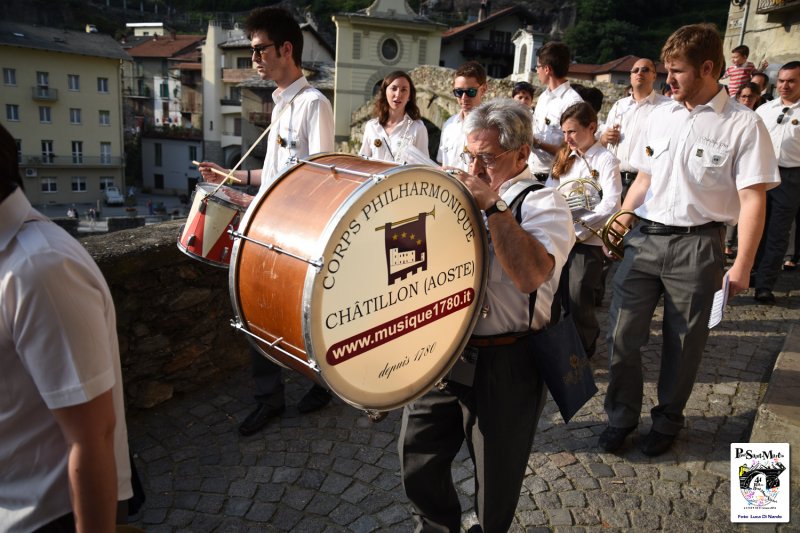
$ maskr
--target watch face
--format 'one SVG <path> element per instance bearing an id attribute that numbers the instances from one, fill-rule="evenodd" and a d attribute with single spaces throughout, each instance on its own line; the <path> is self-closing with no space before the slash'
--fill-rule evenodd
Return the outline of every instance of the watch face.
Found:
<path id="1" fill-rule="evenodd" d="M 506 202 L 502 200 L 498 200 L 495 205 L 498 211 L 504 211 L 508 209 L 508 206 Z"/>

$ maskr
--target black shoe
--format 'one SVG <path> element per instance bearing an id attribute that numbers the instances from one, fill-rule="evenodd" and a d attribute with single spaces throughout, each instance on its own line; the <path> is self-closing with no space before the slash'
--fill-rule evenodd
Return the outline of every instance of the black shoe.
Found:
<path id="1" fill-rule="evenodd" d="M 677 435 L 669 435 L 661 433 L 655 430 L 651 430 L 649 434 L 644 438 L 640 444 L 640 449 L 645 455 L 652 456 L 657 456 L 662 454 L 669 450 Z"/>
<path id="2" fill-rule="evenodd" d="M 621 448 L 628 434 L 630 434 L 635 428 L 635 426 L 624 428 L 620 428 L 608 426 L 601 434 L 598 440 L 598 447 L 602 448 L 604 451 L 612 453 Z"/>
<path id="3" fill-rule="evenodd" d="M 327 390 L 320 386 L 315 384 L 298 403 L 298 411 L 303 414 L 312 412 L 324 408 L 331 400 L 331 393 Z"/>
<path id="4" fill-rule="evenodd" d="M 253 412 L 248 415 L 239 427 L 239 433 L 243 436 L 249 436 L 255 434 L 268 424 L 270 420 L 282 414 L 286 408 L 282 405 L 279 407 L 271 407 L 266 404 L 260 403 Z"/>
<path id="5" fill-rule="evenodd" d="M 758 302 L 764 304 L 774 304 L 776 301 L 775 297 L 771 290 L 767 289 L 756 289 L 754 299 Z"/>

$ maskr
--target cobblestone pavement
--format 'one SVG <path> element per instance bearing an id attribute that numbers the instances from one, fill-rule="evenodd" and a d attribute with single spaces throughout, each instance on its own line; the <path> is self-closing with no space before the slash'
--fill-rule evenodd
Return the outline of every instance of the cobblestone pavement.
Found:
<path id="1" fill-rule="evenodd" d="M 130 443 L 149 498 L 133 524 L 149 532 L 258 531 L 412 531 L 412 522 L 400 478 L 396 441 L 400 425 L 399 409 L 375 425 L 360 412 L 337 399 L 324 410 L 301 416 L 295 406 L 310 384 L 306 379 L 287 371 L 287 412 L 256 436 L 240 438 L 236 427 L 253 407 L 248 369 L 243 369 L 225 381 L 129 417 Z M 775 292 L 779 303 L 774 306 L 755 305 L 751 290 L 731 301 L 724 322 L 713 330 L 686 413 L 687 422 L 670 453 L 651 459 L 637 450 L 635 437 L 619 455 L 598 452 L 594 445 L 606 422 L 602 404 L 607 384 L 607 353 L 603 344 L 591 362 L 600 391 L 567 426 L 550 400 L 539 424 L 512 531 L 800 531 L 800 494 L 793 494 L 794 525 L 749 527 L 730 523 L 729 443 L 746 440 L 776 357 L 789 327 L 800 319 L 800 273 L 783 273 Z M 653 319 L 650 342 L 643 354 L 646 382 L 642 421 L 636 433 L 647 433 L 650 424 L 649 411 L 656 399 L 656 379 L 659 367 L 661 308 Z M 453 468 L 453 478 L 460 493 L 465 529 L 475 521 L 472 499 L 474 483 L 468 454 L 463 448 Z M 606 321 L 608 294 L 601 315 Z"/>

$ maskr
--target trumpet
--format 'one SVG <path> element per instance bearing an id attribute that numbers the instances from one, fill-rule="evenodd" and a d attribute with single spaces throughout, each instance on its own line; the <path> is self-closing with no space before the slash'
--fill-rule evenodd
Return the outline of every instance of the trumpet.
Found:
<path id="1" fill-rule="evenodd" d="M 614 259 L 618 260 L 622 258 L 624 254 L 623 241 L 624 237 L 631 228 L 618 220 L 623 215 L 627 215 L 636 216 L 634 212 L 623 209 L 613 214 L 605 223 L 599 234 L 593 230 L 592 231 L 601 238 L 605 246 Z"/>

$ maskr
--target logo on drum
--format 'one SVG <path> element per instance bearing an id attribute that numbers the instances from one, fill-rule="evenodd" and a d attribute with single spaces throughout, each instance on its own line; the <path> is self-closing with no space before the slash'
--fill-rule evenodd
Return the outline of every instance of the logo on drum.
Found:
<path id="1" fill-rule="evenodd" d="M 388 284 L 392 285 L 398 280 L 404 279 L 410 274 L 427 270 L 428 262 L 426 231 L 426 220 L 429 215 L 435 218 L 435 207 L 429 212 L 421 212 L 416 216 L 395 222 L 389 222 L 375 230 L 383 229 L 385 233 L 385 250 L 388 274 Z"/>

